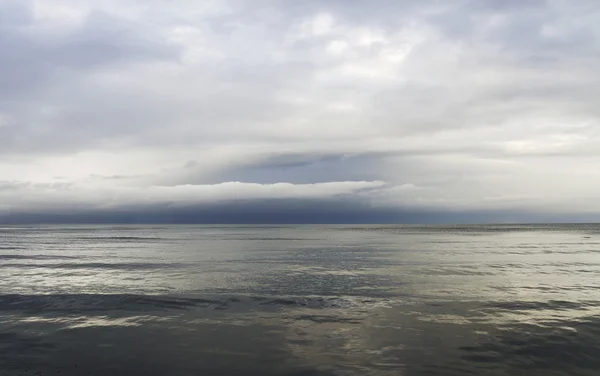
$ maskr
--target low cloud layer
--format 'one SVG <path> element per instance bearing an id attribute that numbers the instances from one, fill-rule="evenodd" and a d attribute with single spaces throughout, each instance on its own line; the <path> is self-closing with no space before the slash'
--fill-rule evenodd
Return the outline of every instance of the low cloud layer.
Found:
<path id="1" fill-rule="evenodd" d="M 600 73 L 600 8 L 595 1 L 472 1 L 434 2 L 385 0 L 370 2 L 340 1 L 182 1 L 0 0 L 0 157 L 0 220 L 6 222 L 70 217 L 108 221 L 128 213 L 152 213 L 153 217 L 176 222 L 186 218 L 231 222 L 237 213 L 266 222 L 309 222 L 329 207 L 332 222 L 347 222 L 454 221 L 600 220 Z"/>

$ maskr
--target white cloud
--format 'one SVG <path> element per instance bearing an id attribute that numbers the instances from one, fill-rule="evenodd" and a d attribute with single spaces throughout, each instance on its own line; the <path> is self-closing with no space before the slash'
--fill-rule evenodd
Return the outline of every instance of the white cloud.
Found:
<path id="1" fill-rule="evenodd" d="M 0 49 L 11 52 L 0 54 L 0 180 L 13 182 L 13 190 L 0 190 L 0 202 L 16 211 L 46 206 L 97 205 L 96 197 L 110 197 L 114 205 L 133 205 L 137 199 L 180 202 L 208 199 L 230 200 L 234 191 L 251 200 L 268 197 L 310 198 L 313 191 L 330 198 L 334 186 L 361 204 L 389 207 L 450 208 L 454 210 L 503 209 L 567 212 L 599 212 L 598 201 L 600 146 L 599 102 L 600 16 L 592 0 L 511 3 L 457 1 L 449 4 L 383 0 L 374 4 L 352 2 L 206 1 L 108 1 L 0 0 Z M 370 192 L 351 185 L 381 181 L 387 184 Z M 63 184 L 60 189 L 35 188 L 37 184 Z"/>
<path id="2" fill-rule="evenodd" d="M 49 183 L 22 183 L 0 182 L 0 194 L 9 202 L 8 209 L 17 211 L 46 213 L 65 208 L 75 208 L 87 210 L 119 209 L 123 207 L 145 207 L 153 205 L 167 205 L 171 207 L 181 207 L 219 202 L 237 200 L 315 199 L 330 199 L 342 196 L 355 194 L 357 191 L 382 187 L 384 183 L 376 181 L 372 182 L 357 181 L 353 182 L 333 182 L 310 184 L 292 184 L 286 183 L 266 184 L 231 182 L 209 185 L 185 185 L 142 187 L 119 185 L 118 179 L 91 178 L 77 184 L 53 182 Z"/>

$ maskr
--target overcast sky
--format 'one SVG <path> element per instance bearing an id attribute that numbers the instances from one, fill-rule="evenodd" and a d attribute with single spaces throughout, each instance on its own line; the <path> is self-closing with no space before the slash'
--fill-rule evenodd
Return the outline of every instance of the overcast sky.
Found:
<path id="1" fill-rule="evenodd" d="M 203 0 L 0 0 L 0 220 L 64 218 L 79 215 L 106 221 L 130 213 L 173 221 L 176 213 L 209 221 L 317 221 L 495 221 L 600 219 L 600 3 L 596 0 L 535 1 L 309 0 Z"/>

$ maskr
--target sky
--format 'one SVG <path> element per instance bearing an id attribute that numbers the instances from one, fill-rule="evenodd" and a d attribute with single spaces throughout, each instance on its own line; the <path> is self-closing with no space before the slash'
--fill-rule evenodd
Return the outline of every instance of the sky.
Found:
<path id="1" fill-rule="evenodd" d="M 0 222 L 200 222 L 204 223 L 451 222 L 600 221 L 600 3 L 596 0 L 530 1 L 314 0 L 297 1 L 271 0 L 0 0 Z"/>

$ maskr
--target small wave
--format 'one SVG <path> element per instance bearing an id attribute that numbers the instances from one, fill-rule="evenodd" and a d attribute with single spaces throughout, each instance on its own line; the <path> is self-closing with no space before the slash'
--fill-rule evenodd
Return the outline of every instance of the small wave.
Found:
<path id="1" fill-rule="evenodd" d="M 463 346 L 459 348 L 463 353 L 461 357 L 465 361 L 477 363 L 496 363 L 493 367 L 509 367 L 501 374 L 521 374 L 524 369 L 529 369 L 531 374 L 554 374 L 558 375 L 591 374 L 596 374 L 600 366 L 600 361 L 597 355 L 600 350 L 599 346 L 600 324 L 597 316 L 591 316 L 577 319 L 564 320 L 548 327 L 541 327 L 537 325 L 525 324 L 503 327 L 501 332 L 487 341 L 470 346 Z"/>
<path id="2" fill-rule="evenodd" d="M 561 311 L 568 310 L 586 310 L 592 306 L 597 306 L 600 302 L 575 302 L 567 301 L 552 300 L 544 302 L 524 301 L 498 302 L 488 303 L 484 305 L 485 308 L 497 310 L 518 311 L 528 311 L 551 310 Z"/>
<path id="3" fill-rule="evenodd" d="M 254 241 L 304 241 L 319 240 L 317 239 L 302 238 L 282 237 L 254 237 L 248 236 L 250 237 L 233 237 L 229 239 L 233 240 Z"/>
<path id="4" fill-rule="evenodd" d="M 77 237 L 74 239 L 81 240 L 106 241 L 159 241 L 163 240 L 162 238 L 154 237 L 127 236 L 108 236 L 102 237 L 100 236 L 96 237 L 90 236 L 92 237 Z"/>
<path id="5" fill-rule="evenodd" d="M 172 227 L 164 226 L 158 226 L 138 225 L 132 225 L 128 226 L 113 226 L 106 228 L 98 228 L 95 230 L 104 231 L 108 230 L 111 231 L 146 231 L 153 230 L 151 231 L 158 230 L 167 230 L 171 228 Z"/>
<path id="6" fill-rule="evenodd" d="M 193 299 L 175 298 L 171 297 L 118 294 L 68 294 L 32 295 L 10 294 L 12 295 L 0 295 L 0 311 L 24 311 L 61 312 L 65 313 L 72 312 L 83 312 L 103 314 L 107 311 L 144 311 L 166 309 L 186 309 L 196 306 L 219 305 L 226 304 L 228 300 Z"/>
<path id="7" fill-rule="evenodd" d="M 51 260 L 56 259 L 60 260 L 73 259 L 78 259 L 79 257 L 70 256 L 54 255 L 32 255 L 12 254 L 6 255 L 0 255 L 0 260 Z"/>
<path id="8" fill-rule="evenodd" d="M 305 297 L 299 296 L 297 297 L 253 297 L 252 299 L 256 301 L 261 305 L 290 306 L 297 306 L 311 308 L 346 308 L 360 306 L 379 304 L 387 302 L 389 300 L 378 300 L 369 298 L 353 297 Z"/>
<path id="9" fill-rule="evenodd" d="M 46 264 L 24 263 L 5 263 L 0 265 L 0 267 L 25 268 L 39 268 L 62 269 L 116 269 L 129 270 L 152 269 L 157 269 L 181 267 L 181 264 L 164 263 L 54 263 Z M 1 255 L 0 259 L 2 259 Z"/>
<path id="10" fill-rule="evenodd" d="M 255 296 L 218 296 L 186 297 L 151 295 L 113 294 L 66 294 L 32 295 L 11 294 L 7 295 L 0 295 L 0 311 L 25 311 L 46 312 L 57 311 L 65 313 L 73 312 L 104 313 L 108 311 L 137 311 L 184 310 L 196 308 L 227 309 L 233 304 L 285 307 L 293 306 L 316 309 L 384 306 L 388 304 L 388 300 L 348 297 L 344 298 L 314 297 L 277 297 Z"/>
<path id="11" fill-rule="evenodd" d="M 358 324 L 362 322 L 362 320 L 354 318 L 347 318 L 336 316 L 314 315 L 300 315 L 294 317 L 294 320 L 300 320 L 309 321 L 317 323 L 341 323 L 354 324 Z"/>
<path id="12" fill-rule="evenodd" d="M 591 254 L 600 252 L 599 250 L 593 250 L 589 249 L 583 250 L 569 249 L 567 250 L 546 250 L 541 253 L 546 254 L 559 254 L 563 255 L 565 254 L 574 255 L 587 254 Z"/>
<path id="13" fill-rule="evenodd" d="M 427 275 L 446 276 L 484 276 L 491 275 L 495 274 L 491 272 L 477 270 L 474 268 L 431 268 L 425 272 L 421 270 L 418 271 L 418 274 L 422 275 L 429 274 Z"/>

